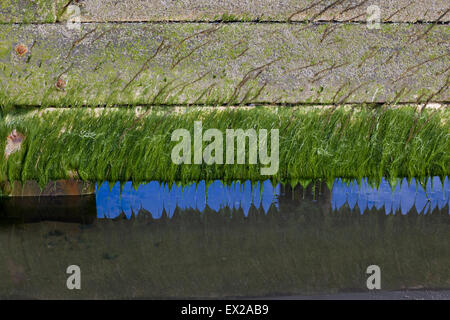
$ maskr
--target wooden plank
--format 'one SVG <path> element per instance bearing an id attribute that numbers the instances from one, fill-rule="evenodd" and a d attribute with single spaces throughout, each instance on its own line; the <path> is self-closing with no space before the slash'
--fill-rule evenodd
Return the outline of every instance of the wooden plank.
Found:
<path id="1" fill-rule="evenodd" d="M 322 179 L 331 184 L 335 177 L 358 178 L 367 177 L 379 182 L 384 177 L 392 179 L 407 177 L 450 176 L 450 108 L 444 106 L 439 108 L 420 110 L 417 105 L 400 107 L 368 108 L 364 106 L 338 107 L 329 108 L 304 106 L 290 107 L 265 106 L 261 107 L 197 107 L 169 108 L 165 107 L 137 108 L 61 108 L 25 109 L 3 112 L 0 124 L 0 150 L 3 155 L 12 130 L 24 135 L 22 146 L 7 157 L 0 156 L 0 181 L 18 181 L 37 180 L 42 187 L 51 180 L 81 179 L 85 181 L 133 181 L 137 183 L 152 181 L 175 182 L 212 181 L 218 179 L 228 182 L 236 180 L 261 180 L 286 181 L 294 184 L 311 179 Z M 261 130 L 267 130 L 269 138 L 267 142 L 269 162 L 261 163 L 261 148 L 256 161 L 250 161 L 251 143 L 244 147 L 245 161 L 227 160 L 230 148 L 234 150 L 233 155 L 237 155 L 240 143 L 232 138 L 228 140 L 229 129 L 238 130 L 254 129 L 258 139 L 252 144 L 261 143 Z M 196 160 L 193 144 L 203 140 L 198 145 L 203 153 L 212 145 L 205 139 L 206 129 L 214 129 L 219 132 L 214 141 L 223 141 L 215 150 L 215 155 L 223 155 L 213 164 L 208 164 L 205 159 Z M 183 153 L 188 161 L 179 161 L 173 158 L 175 148 L 181 143 L 175 136 L 179 129 L 187 130 L 191 137 Z"/>
<path id="2" fill-rule="evenodd" d="M 20 23 L 43 22 L 55 22 L 57 15 L 56 9 L 58 3 L 60 8 L 63 8 L 62 0 L 0 0 L 0 23 Z"/>
<path id="3" fill-rule="evenodd" d="M 222 20 L 229 21 L 307 21 L 367 21 L 367 8 L 372 5 L 378 5 L 382 21 L 403 22 L 430 21 L 450 21 L 449 4 L 447 0 L 381 0 L 377 1 L 357 0 L 249 0 L 245 1 L 239 0 L 184 0 L 180 1 L 150 0 L 83 0 L 72 2 L 80 6 L 82 15 L 82 21 L 98 22 L 103 21 L 200 21 Z"/>
<path id="4" fill-rule="evenodd" d="M 6 182 L 0 184 L 1 194 L 14 197 L 38 197 L 49 196 L 53 197 L 58 196 L 77 196 L 95 193 L 95 184 L 90 182 L 86 182 L 79 180 L 68 180 L 61 180 L 51 181 L 42 188 L 35 180 L 29 180 L 23 183 L 16 181 L 14 183 Z"/>
<path id="5" fill-rule="evenodd" d="M 29 25 L 0 25 L 0 33 L 6 35 L 0 43 L 0 105 L 33 105 L 45 107 L 53 106 L 137 104 L 195 104 L 218 105 L 270 103 L 330 103 L 334 104 L 368 102 L 450 102 L 449 79 L 450 27 L 445 25 L 387 24 L 380 29 L 369 29 L 363 24 L 261 24 L 249 23 L 227 24 L 182 23 L 168 24 L 102 24 L 83 24 L 82 31 L 70 30 L 63 24 Z"/>
<path id="6" fill-rule="evenodd" d="M 361 22 L 366 21 L 368 16 L 367 9 L 370 5 L 376 5 L 380 8 L 381 20 L 392 22 L 429 22 L 438 20 L 442 22 L 450 21 L 449 5 L 447 0 L 379 0 L 375 2 L 364 0 L 211 0 L 181 0 L 175 1 L 155 0 L 0 0 L 0 23 L 17 23 L 65 21 L 69 16 L 73 16 L 74 12 L 67 13 L 67 9 L 71 4 L 80 7 L 81 20 L 86 22 L 117 21 L 208 21 L 216 20 L 231 21 L 357 21 Z"/>

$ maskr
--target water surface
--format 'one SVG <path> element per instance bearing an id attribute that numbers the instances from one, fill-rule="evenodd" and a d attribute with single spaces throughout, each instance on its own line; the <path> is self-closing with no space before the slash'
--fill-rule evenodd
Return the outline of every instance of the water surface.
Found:
<path id="1" fill-rule="evenodd" d="M 182 187 L 163 183 L 151 182 L 134 189 L 130 183 L 112 185 L 112 189 L 105 183 L 98 187 L 96 195 L 77 197 L 6 198 L 0 199 L 0 298 L 157 298 L 282 296 L 319 294 L 326 295 L 342 292 L 366 292 L 366 267 L 375 263 L 382 269 L 382 290 L 401 290 L 450 289 L 450 191 L 448 178 L 431 177 L 424 180 L 403 180 L 394 185 L 382 180 L 378 188 L 365 179 L 360 183 L 336 178 L 330 189 L 326 183 L 315 182 L 304 187 L 279 184 L 239 182 L 228 185 L 215 181 L 208 186 L 205 182 Z M 68 291 L 66 268 L 73 264 L 80 266 L 82 273 L 82 290 Z"/>
<path id="2" fill-rule="evenodd" d="M 123 213 L 128 218 L 144 209 L 150 213 L 155 220 L 159 218 L 165 213 L 170 219 L 176 210 L 194 209 L 203 212 L 206 207 L 215 211 L 227 208 L 234 210 L 241 209 L 246 217 L 251 207 L 266 213 L 272 205 L 279 210 L 279 201 L 283 201 L 284 194 L 281 194 L 281 183 L 274 185 L 268 180 L 252 184 L 250 181 L 238 182 L 227 185 L 221 181 L 217 180 L 206 186 L 205 181 L 184 186 L 170 185 L 155 181 L 139 186 L 136 191 L 129 181 L 121 187 L 120 183 L 115 183 L 111 189 L 107 182 L 96 188 L 97 214 L 98 218 L 114 218 Z M 342 179 L 335 179 L 331 192 L 331 208 L 336 211 L 347 205 L 352 210 L 356 210 L 362 214 L 367 210 L 374 208 L 379 210 L 384 209 L 385 214 L 406 214 L 414 207 L 417 212 L 425 214 L 430 212 L 437 208 L 441 210 L 448 204 L 450 197 L 450 185 L 448 177 L 442 180 L 438 177 L 430 177 L 421 183 L 412 178 L 410 182 L 405 178 L 393 186 L 384 178 L 378 186 L 371 185 L 367 178 L 359 182 L 351 180 L 344 183 Z M 320 190 L 317 196 L 317 202 L 321 196 Z M 297 197 L 301 198 L 305 195 L 298 193 Z"/>

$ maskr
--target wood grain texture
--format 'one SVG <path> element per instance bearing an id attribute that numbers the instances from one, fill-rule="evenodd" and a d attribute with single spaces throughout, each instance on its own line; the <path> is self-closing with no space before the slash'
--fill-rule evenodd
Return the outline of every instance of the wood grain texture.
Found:
<path id="1" fill-rule="evenodd" d="M 56 22 L 57 16 L 57 7 L 64 8 L 63 1 L 61 0 L 0 0 L 0 23 L 13 23 Z"/>
<path id="2" fill-rule="evenodd" d="M 383 25 L 381 29 L 369 29 L 359 24 L 256 24 L 252 23 L 222 24 L 184 23 L 178 24 L 85 24 L 80 32 L 67 29 L 64 24 L 28 25 L 0 25 L 0 34 L 10 35 L 0 42 L 0 104 L 8 105 L 62 106 L 136 104 L 195 104 L 218 105 L 270 103 L 309 103 L 410 102 L 414 103 L 450 101 L 449 80 L 450 27 L 443 25 Z M 18 45 L 27 48 L 19 52 Z"/>
<path id="3" fill-rule="evenodd" d="M 368 18 L 367 8 L 372 5 L 377 5 L 380 9 L 382 21 L 401 22 L 432 21 L 438 20 L 449 21 L 450 17 L 448 10 L 450 6 L 447 0 L 381 0 L 377 1 L 369 0 L 237 0 L 180 0 L 176 1 L 158 0 L 129 0 L 125 1 L 109 0 L 80 0 L 75 3 L 81 7 L 82 21 L 164 21 L 168 20 L 181 21 L 209 21 L 213 20 L 244 21 L 254 20 L 267 21 L 364 21 Z"/>
<path id="4" fill-rule="evenodd" d="M 58 196 L 77 196 L 95 193 L 95 184 L 90 182 L 86 182 L 79 180 L 61 180 L 51 181 L 42 188 L 35 180 L 29 180 L 24 183 L 16 181 L 14 183 L 6 182 L 2 182 L 0 187 L 3 195 L 14 197 L 21 197 Z"/>
<path id="5" fill-rule="evenodd" d="M 365 22 L 368 16 L 367 8 L 372 5 L 376 5 L 380 8 L 381 20 L 391 22 L 430 22 L 435 21 L 450 22 L 450 6 L 447 0 L 326 0 L 170 0 L 24 0 L 0 0 L 0 23 L 20 23 L 65 21 L 69 16 L 73 16 L 73 12 L 67 12 L 68 5 L 75 5 L 80 8 L 81 20 L 87 22 L 136 21 L 211 21 L 215 20 L 232 21 L 354 21 Z"/>

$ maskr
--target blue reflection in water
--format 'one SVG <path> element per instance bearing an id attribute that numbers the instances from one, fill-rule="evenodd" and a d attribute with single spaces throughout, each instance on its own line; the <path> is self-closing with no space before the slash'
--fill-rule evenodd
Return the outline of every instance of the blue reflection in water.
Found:
<path id="1" fill-rule="evenodd" d="M 279 210 L 279 202 L 283 201 L 280 190 L 280 183 L 274 188 L 269 180 L 252 185 L 250 181 L 233 183 L 229 185 L 223 184 L 220 180 L 216 180 L 207 187 L 204 181 L 182 187 L 175 184 L 170 185 L 154 181 L 141 186 L 135 191 L 130 181 L 125 184 L 120 194 L 120 184 L 116 183 L 110 192 L 107 182 L 96 190 L 97 214 L 98 218 L 115 218 L 123 212 L 129 219 L 133 211 L 136 215 L 140 209 L 145 209 L 156 219 L 161 218 L 164 211 L 170 219 L 177 207 L 181 210 L 192 209 L 202 212 L 207 206 L 215 211 L 225 208 L 237 210 L 242 209 L 246 217 L 251 206 L 261 209 L 266 213 L 273 204 Z M 359 186 L 356 179 L 347 184 L 340 179 L 336 179 L 332 189 L 331 204 L 332 210 L 338 210 L 347 204 L 351 210 L 357 209 L 363 214 L 365 210 L 375 208 L 380 210 L 384 209 L 386 214 L 398 212 L 406 214 L 415 206 L 417 212 L 422 213 L 430 212 L 436 208 L 441 210 L 449 203 L 450 195 L 450 183 L 447 176 L 442 184 L 439 177 L 428 178 L 425 188 L 413 178 L 410 184 L 405 179 L 392 188 L 387 180 L 383 179 L 378 189 L 370 185 L 367 179 L 363 180 Z"/>
<path id="2" fill-rule="evenodd" d="M 120 190 L 120 183 L 116 183 L 111 190 L 106 182 L 96 189 L 97 213 L 98 218 L 116 218 L 122 211 L 129 219 L 133 211 L 136 215 L 141 208 L 150 212 L 154 219 L 161 218 L 164 210 L 170 219 L 176 208 L 182 209 L 195 209 L 201 211 L 205 210 L 206 206 L 216 211 L 226 207 L 233 209 L 242 209 L 246 217 L 252 204 L 258 209 L 262 208 L 266 214 L 272 204 L 278 209 L 278 200 L 280 193 L 280 187 L 279 183 L 274 189 L 270 180 L 265 180 L 262 184 L 258 182 L 252 186 L 251 182 L 247 181 L 243 183 L 235 182 L 230 185 L 223 184 L 220 180 L 215 180 L 207 189 L 205 181 L 184 186 L 170 185 L 153 181 L 141 186 L 135 191 L 130 181 L 123 186 L 122 194 Z"/>
<path id="3" fill-rule="evenodd" d="M 351 181 L 349 184 L 345 184 L 341 179 L 336 179 L 333 186 L 332 193 L 332 209 L 336 210 L 347 204 L 352 210 L 357 207 L 362 214 L 367 209 L 375 208 L 380 209 L 384 208 L 386 214 L 399 212 L 406 214 L 415 206 L 418 213 L 427 213 L 432 211 L 436 208 L 441 210 L 449 203 L 450 195 L 450 183 L 447 176 L 442 184 L 442 182 L 439 177 L 429 177 L 424 188 L 414 177 L 409 185 L 405 178 L 392 189 L 387 180 L 383 179 L 378 189 L 370 186 L 367 179 L 364 179 L 359 186 L 356 180 Z"/>

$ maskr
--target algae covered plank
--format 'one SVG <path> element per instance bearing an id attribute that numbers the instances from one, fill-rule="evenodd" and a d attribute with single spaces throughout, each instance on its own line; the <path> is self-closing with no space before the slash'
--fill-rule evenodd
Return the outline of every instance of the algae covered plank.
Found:
<path id="1" fill-rule="evenodd" d="M 379 13 L 380 21 L 401 22 L 432 21 L 450 21 L 449 4 L 447 0 L 381 0 L 377 1 L 357 0 L 249 0 L 245 1 L 239 0 L 179 0 L 175 1 L 153 0 L 82 0 L 72 3 L 80 7 L 81 20 L 90 22 L 109 21 L 208 21 L 216 20 L 233 21 L 366 21 L 368 17 Z"/>
<path id="2" fill-rule="evenodd" d="M 137 104 L 167 105 L 190 104 L 221 105 L 263 103 L 305 103 L 412 102 L 449 101 L 450 27 L 446 25 L 392 24 L 382 25 L 381 29 L 369 29 L 363 24 L 261 24 L 249 23 L 227 24 L 182 23 L 170 24 L 84 24 L 80 32 L 58 24 L 30 25 L 0 25 L 0 34 L 9 35 L 0 41 L 0 105 L 59 106 Z"/>
<path id="3" fill-rule="evenodd" d="M 380 0 L 375 2 L 364 0 L 252 0 L 245 1 L 239 0 L 178 0 L 174 1 L 156 0 L 9 0 L 0 0 L 0 23 L 31 23 L 64 21 L 70 18 L 88 22 L 119 21 L 211 21 L 215 20 L 230 21 L 365 21 L 376 17 L 379 13 L 380 21 L 397 22 L 428 22 L 435 21 L 448 22 L 450 17 L 448 0 L 427 0 L 423 1 L 415 0 Z"/>
<path id="4" fill-rule="evenodd" d="M 0 0 L 0 23 L 24 23 L 47 22 L 55 22 L 57 17 L 57 7 L 64 8 L 63 1 L 61 0 Z"/>
<path id="5" fill-rule="evenodd" d="M 212 108 L 208 107 L 158 108 L 53 108 L 12 111 L 2 115 L 0 122 L 0 150 L 5 150 L 11 139 L 7 136 L 14 130 L 25 136 L 10 155 L 0 154 L 0 181 L 18 181 L 37 180 L 43 187 L 51 180 L 72 178 L 99 181 L 133 181 L 137 183 L 155 180 L 169 182 L 180 181 L 185 182 L 205 180 L 266 180 L 287 181 L 294 184 L 305 179 L 361 178 L 365 176 L 380 182 L 382 178 L 445 176 L 450 174 L 450 108 L 426 109 L 419 112 L 415 106 L 396 108 L 369 108 L 365 106 L 320 108 L 304 107 L 246 107 Z M 254 130 L 256 138 L 240 153 L 241 142 L 232 137 L 228 140 L 229 130 Z M 213 157 L 205 156 L 213 143 L 205 141 L 206 129 L 216 129 L 215 144 L 221 139 Z M 179 161 L 179 154 L 187 155 L 184 161 Z M 251 151 L 255 144 L 260 145 L 255 153 Z M 179 128 L 185 136 L 180 142 Z M 179 147 L 186 142 L 186 146 L 181 153 Z M 243 161 L 239 161 L 239 153 L 244 155 Z M 266 144 L 261 145 L 261 139 L 266 139 Z M 200 150 L 199 160 L 196 150 Z"/>

